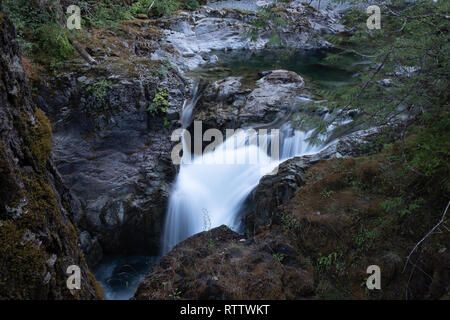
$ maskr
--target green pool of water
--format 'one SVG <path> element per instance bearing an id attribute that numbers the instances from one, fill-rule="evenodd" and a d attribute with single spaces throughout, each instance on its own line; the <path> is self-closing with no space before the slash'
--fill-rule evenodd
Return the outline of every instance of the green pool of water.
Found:
<path id="1" fill-rule="evenodd" d="M 243 50 L 231 52 L 214 52 L 219 58 L 218 63 L 213 66 L 205 67 L 200 67 L 189 74 L 194 77 L 201 77 L 213 81 L 225 78 L 231 76 L 239 76 L 243 77 L 242 83 L 244 87 L 252 88 L 255 81 L 261 78 L 260 72 L 269 70 L 282 69 L 293 71 L 304 77 L 309 87 L 315 87 L 331 89 L 350 83 L 355 79 L 355 75 L 358 70 L 364 63 L 355 57 L 347 56 L 339 67 L 326 65 L 324 60 L 328 52 L 321 50 L 295 50 L 281 49 L 279 50 L 267 50 L 255 51 Z"/>

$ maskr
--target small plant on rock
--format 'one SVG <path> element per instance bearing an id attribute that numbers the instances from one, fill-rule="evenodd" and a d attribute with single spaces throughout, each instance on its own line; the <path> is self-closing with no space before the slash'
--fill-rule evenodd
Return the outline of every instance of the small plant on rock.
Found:
<path id="1" fill-rule="evenodd" d="M 284 259 L 286 255 L 282 253 L 276 253 L 272 254 L 273 258 L 279 262 L 279 263 L 283 263 L 282 262 Z"/>
<path id="2" fill-rule="evenodd" d="M 167 91 L 163 90 L 164 89 L 159 89 L 159 91 L 155 96 L 153 100 L 153 103 L 149 106 L 147 110 L 152 113 L 157 113 L 158 111 L 165 112 L 166 112 L 167 108 L 169 105 L 169 103 L 167 99 L 168 95 Z"/>
<path id="3" fill-rule="evenodd" d="M 107 80 L 101 80 L 87 87 L 87 91 L 91 93 L 99 103 L 103 106 L 106 102 L 106 97 L 108 93 L 112 86 L 111 82 Z"/>
<path id="4" fill-rule="evenodd" d="M 169 297 L 173 299 L 174 300 L 179 300 L 181 297 L 181 291 L 177 288 L 173 289 L 173 290 L 171 294 L 169 294 Z"/>
<path id="5" fill-rule="evenodd" d="M 298 224 L 297 220 L 293 217 L 289 215 L 284 214 L 281 218 L 282 227 L 285 232 L 289 232 L 294 230 L 297 229 L 298 225 Z"/>

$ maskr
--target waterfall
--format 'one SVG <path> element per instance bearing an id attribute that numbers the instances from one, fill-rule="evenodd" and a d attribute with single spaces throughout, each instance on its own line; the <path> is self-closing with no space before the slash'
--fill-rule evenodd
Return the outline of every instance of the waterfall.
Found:
<path id="1" fill-rule="evenodd" d="M 189 126 L 192 121 L 194 107 L 195 107 L 201 96 L 199 89 L 200 83 L 200 81 L 197 81 L 194 85 L 193 91 L 190 99 L 186 99 L 183 104 L 182 111 L 181 119 L 182 127 L 185 129 Z"/>
<path id="2" fill-rule="evenodd" d="M 293 129 L 288 122 L 280 126 L 280 152 L 278 158 L 273 158 L 267 150 L 271 142 L 271 136 L 264 134 L 258 134 L 256 139 L 249 139 L 249 129 L 237 131 L 232 137 L 228 137 L 223 143 L 210 152 L 200 155 L 190 154 L 186 148 L 187 144 L 183 140 L 183 159 L 191 158 L 189 162 L 182 161 L 179 172 L 171 192 L 163 235 L 162 244 L 162 254 L 166 254 L 178 243 L 195 234 L 224 224 L 235 230 L 240 230 L 240 209 L 250 192 L 256 187 L 263 176 L 270 173 L 283 161 L 291 157 L 320 152 L 325 146 L 313 146 L 305 140 L 311 136 L 312 131 L 304 132 Z M 199 98 L 198 85 L 194 90 L 193 97 L 184 103 L 182 119 L 183 127 L 187 128 L 192 118 L 192 113 Z M 239 164 L 224 164 L 223 159 L 247 159 L 251 156 L 257 157 L 258 161 Z"/>

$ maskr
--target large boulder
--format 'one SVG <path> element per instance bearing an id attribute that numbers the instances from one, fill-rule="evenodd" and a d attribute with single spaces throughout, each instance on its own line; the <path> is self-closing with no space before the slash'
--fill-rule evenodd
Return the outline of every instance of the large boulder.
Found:
<path id="1" fill-rule="evenodd" d="M 304 175 L 307 169 L 319 161 L 340 158 L 345 158 L 361 156 L 366 149 L 367 145 L 375 141 L 380 135 L 384 128 L 373 128 L 356 131 L 345 136 L 335 141 L 318 153 L 293 158 L 286 160 L 279 165 L 273 173 L 262 177 L 257 186 L 250 194 L 246 200 L 245 208 L 243 218 L 246 231 L 252 234 L 258 233 L 266 226 L 270 225 L 274 222 L 279 223 L 281 207 L 291 199 L 297 190 L 305 184 L 305 179 Z"/>
<path id="2" fill-rule="evenodd" d="M 244 224 L 247 232 L 252 234 L 259 233 L 263 228 L 271 223 L 273 219 L 279 219 L 278 215 L 279 211 L 278 207 L 288 202 L 292 197 L 296 190 L 305 184 L 304 172 L 313 163 L 306 158 L 302 157 L 295 157 L 280 164 L 277 169 L 277 173 L 268 175 L 262 177 L 257 187 L 251 192 L 246 201 L 247 203 L 246 209 L 243 215 Z"/>
<path id="3" fill-rule="evenodd" d="M 203 91 L 200 99 L 195 107 L 193 117 L 195 121 L 202 121 L 203 128 L 233 128 L 238 127 L 239 123 L 238 117 L 239 109 L 245 101 L 246 96 L 250 92 L 242 89 L 241 77 L 229 77 L 224 79 L 216 81 L 206 86 Z"/>
<path id="4" fill-rule="evenodd" d="M 263 77 L 257 81 L 253 90 L 243 88 L 239 77 L 231 77 L 217 81 L 206 87 L 194 111 L 194 120 L 202 121 L 204 128 L 216 128 L 224 132 L 227 129 L 231 129 L 250 126 L 256 124 L 269 123 L 279 118 L 289 115 L 293 108 L 297 107 L 305 102 L 305 96 L 307 92 L 303 78 L 294 72 L 285 70 L 275 70 L 263 72 Z"/>
<path id="5" fill-rule="evenodd" d="M 274 120 L 282 115 L 286 115 L 296 106 L 303 101 L 301 95 L 304 91 L 305 83 L 301 76 L 292 71 L 282 70 L 274 70 L 264 73 L 267 74 L 256 82 L 256 87 L 248 96 L 244 105 L 240 110 L 239 117 L 242 123 L 266 123 Z"/>

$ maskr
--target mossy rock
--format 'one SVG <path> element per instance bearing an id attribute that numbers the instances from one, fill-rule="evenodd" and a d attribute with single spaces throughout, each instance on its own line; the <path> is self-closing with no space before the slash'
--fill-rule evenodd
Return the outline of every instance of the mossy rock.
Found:
<path id="1" fill-rule="evenodd" d="M 24 239 L 26 229 L 18 228 L 12 221 L 2 222 L 0 229 L 0 254 L 1 258 L 0 267 L 0 297 L 12 299 L 45 299 L 48 294 L 48 287 L 42 282 L 45 277 L 46 267 L 46 252 L 36 243 Z"/>

